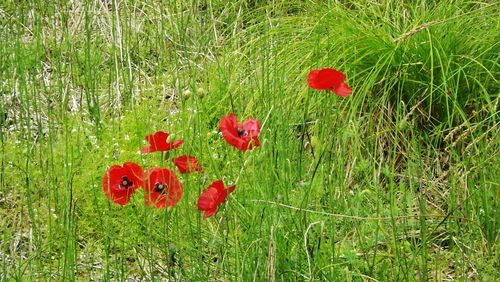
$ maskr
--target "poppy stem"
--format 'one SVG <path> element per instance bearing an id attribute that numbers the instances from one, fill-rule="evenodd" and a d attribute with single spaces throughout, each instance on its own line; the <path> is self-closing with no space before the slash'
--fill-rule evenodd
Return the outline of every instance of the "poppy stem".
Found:
<path id="1" fill-rule="evenodd" d="M 234 180 L 234 184 L 237 184 L 241 175 L 242 175 L 245 168 L 246 167 L 249 160 L 249 158 L 244 159 L 242 154 L 238 154 L 240 155 L 240 163 L 242 163 L 240 171 L 235 181 Z"/>

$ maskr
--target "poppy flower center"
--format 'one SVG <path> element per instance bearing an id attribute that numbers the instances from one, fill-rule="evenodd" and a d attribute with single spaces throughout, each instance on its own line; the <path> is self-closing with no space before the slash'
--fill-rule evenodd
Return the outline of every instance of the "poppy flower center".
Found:
<path id="1" fill-rule="evenodd" d="M 239 137 L 244 137 L 248 136 L 248 132 L 242 128 L 240 127 L 235 128 L 237 129 L 238 138 Z"/>
<path id="2" fill-rule="evenodd" d="M 158 182 L 157 182 L 154 187 L 155 187 L 155 192 L 162 193 L 160 194 L 165 194 L 166 190 L 166 185 L 162 183 Z"/>
<path id="3" fill-rule="evenodd" d="M 122 180 L 120 183 L 120 188 L 127 189 L 132 186 L 133 186 L 133 181 L 130 181 L 125 175 L 124 177 L 123 175 Z"/>

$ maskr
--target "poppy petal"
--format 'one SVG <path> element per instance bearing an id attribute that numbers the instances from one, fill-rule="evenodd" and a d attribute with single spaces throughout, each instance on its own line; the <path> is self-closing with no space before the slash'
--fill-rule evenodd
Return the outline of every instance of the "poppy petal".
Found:
<path id="1" fill-rule="evenodd" d="M 199 211 L 205 211 L 203 218 L 204 219 L 214 214 L 217 210 L 218 206 L 226 200 L 228 193 L 233 192 L 235 188 L 234 184 L 226 189 L 224 185 L 222 180 L 218 180 L 213 182 L 210 186 L 203 191 L 198 200 L 197 205 Z"/>
<path id="2" fill-rule="evenodd" d="M 216 205 L 217 200 L 219 196 L 219 192 L 217 188 L 215 187 L 210 187 L 203 191 L 202 193 L 198 200 L 197 206 L 199 211 L 212 209 L 217 206 Z"/>
<path id="3" fill-rule="evenodd" d="M 180 147 L 183 143 L 183 140 L 175 140 L 177 141 L 167 143 L 166 149 L 167 151 L 170 150 Z"/>
<path id="4" fill-rule="evenodd" d="M 243 128 L 245 131 L 255 133 L 255 135 L 258 135 L 260 132 L 260 125 L 258 120 L 252 119 L 247 119 L 243 124 Z"/>
<path id="5" fill-rule="evenodd" d="M 222 117 L 219 123 L 219 127 L 224 137 L 227 138 L 224 136 L 229 136 L 235 139 L 238 135 L 237 129 L 238 125 L 236 117 L 233 113 L 231 113 L 226 117 Z"/>
<path id="6" fill-rule="evenodd" d="M 324 81 L 319 79 L 320 75 L 320 70 L 312 70 L 309 74 L 307 78 L 308 84 L 312 89 L 319 90 L 324 90 L 328 88 L 328 84 Z"/>
<path id="7" fill-rule="evenodd" d="M 223 191 L 224 189 L 224 185 L 222 180 L 218 180 L 214 182 L 208 187 L 211 188 L 215 188 L 217 192 Z"/>
<path id="8" fill-rule="evenodd" d="M 345 78 L 345 74 L 337 70 L 329 68 L 325 68 L 320 70 L 312 70 L 309 74 L 307 78 L 308 84 L 312 89 L 319 90 L 331 90 L 335 92 L 340 96 L 347 96 L 350 92 L 350 88 L 344 82 Z"/>
<path id="9" fill-rule="evenodd" d="M 209 210 L 206 210 L 204 214 L 203 215 L 203 219 L 205 219 L 215 214 L 217 210 L 217 207 Z"/>
<path id="10" fill-rule="evenodd" d="M 240 150 L 244 151 L 248 149 L 248 144 L 249 144 L 248 140 L 246 140 L 242 138 L 240 138 L 236 135 L 227 134 L 227 132 L 223 131 L 222 130 L 222 134 L 227 143 L 232 146 Z"/>
<path id="11" fill-rule="evenodd" d="M 177 148 L 183 144 L 183 140 L 181 139 L 172 142 L 168 142 L 167 140 L 169 136 L 168 132 L 158 131 L 151 135 L 152 134 L 146 135 L 146 139 L 149 144 L 149 146 L 144 147 L 141 149 L 141 153 L 149 153 L 159 151 L 168 151 Z"/>
<path id="12" fill-rule="evenodd" d="M 338 87 L 333 90 L 338 96 L 346 97 L 350 94 L 352 90 L 351 89 L 346 83 L 342 82 Z"/>
<path id="13" fill-rule="evenodd" d="M 141 186 L 143 181 L 144 173 L 142 169 L 142 167 L 135 163 L 131 162 L 125 162 L 123 165 L 123 167 L 129 169 L 132 173 L 135 179 L 140 182 Z"/>
<path id="14" fill-rule="evenodd" d="M 187 155 L 182 155 L 172 160 L 181 173 L 187 173 L 196 171 L 200 171 L 203 169 L 199 166 L 199 162 L 195 156 Z"/>
<path id="15" fill-rule="evenodd" d="M 161 194 L 157 193 L 151 193 L 153 194 L 149 194 L 147 198 L 146 196 L 146 205 L 149 206 L 156 208 L 165 208 L 167 205 L 167 198 L 165 197 L 161 197 Z"/>
<path id="16" fill-rule="evenodd" d="M 159 131 L 157 132 L 155 132 L 152 138 L 150 137 L 148 141 L 150 142 L 153 148 L 157 148 L 163 144 L 166 144 L 168 139 L 169 135 L 167 132 Z"/>
<path id="17" fill-rule="evenodd" d="M 130 202 L 132 194 L 127 194 L 127 192 L 124 188 L 123 190 L 119 190 L 115 191 L 109 195 L 108 199 L 117 204 L 123 206 Z"/>
<path id="18" fill-rule="evenodd" d="M 114 165 L 112 166 L 111 166 L 106 174 L 109 178 L 110 179 L 110 183 L 116 183 L 120 181 L 121 179 L 121 175 L 128 173 L 126 172 L 128 171 L 121 166 L 115 165 Z"/>
<path id="19" fill-rule="evenodd" d="M 168 207 L 172 207 L 176 205 L 179 202 L 183 195 L 183 190 L 176 178 L 175 181 L 171 180 L 169 185 L 168 186 L 167 196 L 168 198 L 167 205 Z"/>
<path id="20" fill-rule="evenodd" d="M 321 69 L 318 80 L 319 79 L 323 81 L 328 81 L 332 86 L 334 85 L 338 85 L 344 81 L 345 79 L 345 75 L 341 72 L 337 70 L 329 68 Z"/>

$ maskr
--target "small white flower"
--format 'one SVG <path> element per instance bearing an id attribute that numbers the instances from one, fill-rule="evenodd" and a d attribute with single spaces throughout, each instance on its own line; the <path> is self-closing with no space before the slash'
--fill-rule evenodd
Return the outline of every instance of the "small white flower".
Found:
<path id="1" fill-rule="evenodd" d="M 88 137 L 89 141 L 93 144 L 91 145 L 96 145 L 97 141 L 97 137 L 95 136 L 91 135 L 89 136 Z"/>

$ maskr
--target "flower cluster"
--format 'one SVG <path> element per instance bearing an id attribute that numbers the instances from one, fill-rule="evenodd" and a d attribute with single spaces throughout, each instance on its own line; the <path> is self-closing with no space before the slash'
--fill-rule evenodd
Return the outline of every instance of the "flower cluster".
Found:
<path id="1" fill-rule="evenodd" d="M 125 205 L 130 202 L 130 198 L 138 189 L 143 188 L 145 192 L 145 203 L 149 206 L 159 208 L 172 207 L 178 203 L 183 194 L 183 186 L 176 176 L 175 172 L 167 168 L 153 168 L 145 170 L 137 164 L 132 162 L 126 162 L 122 166 L 114 165 L 110 167 L 103 177 L 102 182 L 103 190 L 106 197 L 117 204 L 121 205 Z M 164 152 L 180 147 L 183 143 L 183 140 L 177 140 L 172 142 L 168 142 L 169 133 L 158 130 L 155 134 L 146 136 L 149 145 L 141 149 L 141 153 Z M 173 160 L 181 173 L 201 171 L 198 161 L 194 156 L 181 156 Z M 178 160 L 186 160 L 183 162 Z"/>
<path id="2" fill-rule="evenodd" d="M 102 185 L 105 197 L 119 205 L 125 205 L 129 203 L 133 194 L 139 189 L 145 189 L 145 204 L 151 207 L 157 208 L 174 207 L 181 199 L 184 192 L 184 187 L 174 171 L 168 168 L 152 168 L 145 170 L 137 164 L 132 162 L 127 162 L 122 165 L 114 165 L 109 168 L 102 178 Z M 223 116 L 220 122 L 220 130 L 225 140 L 232 146 L 240 150 L 249 150 L 260 145 L 258 138 L 260 131 L 260 122 L 251 118 L 242 124 L 238 123 L 235 115 L 231 113 L 227 117 Z M 216 180 L 203 191 L 198 200 L 198 210 L 204 211 L 204 219 L 216 213 L 218 206 L 224 202 L 229 194 L 235 189 L 235 185 L 225 188 L 222 180 Z M 166 152 L 180 147 L 183 143 L 182 139 L 169 142 L 169 133 L 161 131 L 145 136 L 149 145 L 141 149 L 141 153 Z M 198 160 L 194 155 L 182 155 L 172 160 L 181 174 L 204 171 Z"/>
<path id="3" fill-rule="evenodd" d="M 102 185 L 105 196 L 114 203 L 123 206 L 130 202 L 132 195 L 139 189 L 144 189 L 146 205 L 156 208 L 174 207 L 181 199 L 184 192 L 184 187 L 174 171 L 168 168 L 152 168 L 145 170 L 137 164 L 132 162 L 126 162 L 121 165 L 113 165 L 107 170 L 102 179 Z M 248 119 L 240 124 L 235 115 L 231 113 L 226 116 L 222 116 L 219 123 L 219 129 L 223 137 L 228 144 L 241 151 L 251 150 L 260 146 L 259 136 L 260 132 L 260 122 L 255 119 Z M 341 96 L 347 96 L 351 93 L 351 89 L 344 81 L 346 76 L 339 71 L 329 68 L 318 70 L 312 70 L 307 77 L 308 86 L 316 90 L 330 90 Z M 235 189 L 235 185 L 225 187 L 223 181 L 219 179 L 210 184 L 200 195 L 197 202 L 198 210 L 204 212 L 203 219 L 207 218 L 215 214 L 218 208 Z M 178 148 L 183 145 L 183 139 L 169 141 L 169 133 L 161 131 L 145 136 L 149 145 L 141 149 L 141 153 L 166 152 Z M 172 160 L 181 174 L 204 171 L 198 160 L 194 155 L 182 155 Z"/>

